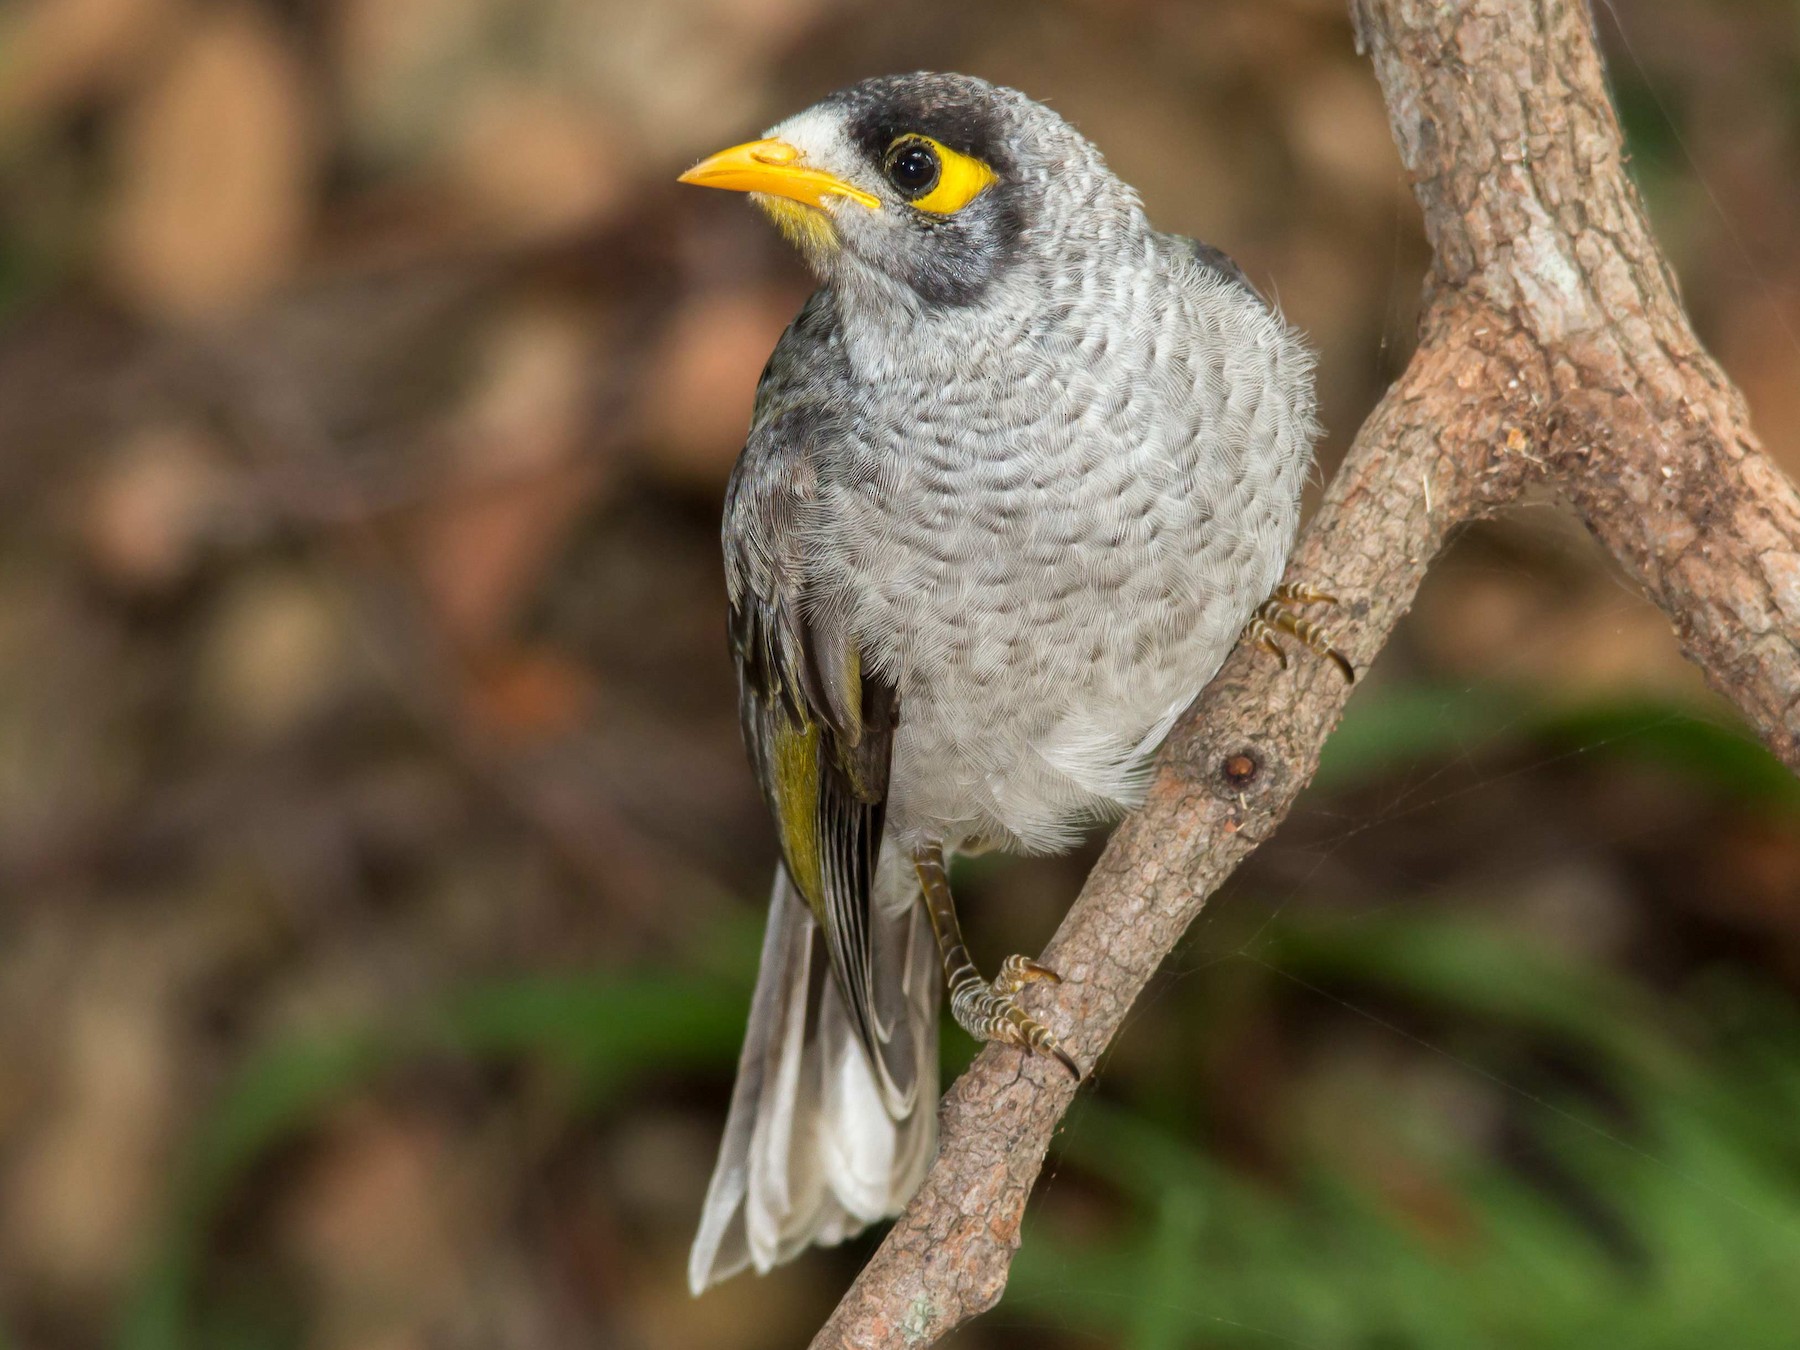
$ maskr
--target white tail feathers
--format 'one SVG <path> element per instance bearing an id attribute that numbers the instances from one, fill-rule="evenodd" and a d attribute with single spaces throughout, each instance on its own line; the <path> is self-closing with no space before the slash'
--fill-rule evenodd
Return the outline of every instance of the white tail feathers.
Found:
<path id="1" fill-rule="evenodd" d="M 884 853 L 877 875 L 871 924 L 875 946 L 874 978 L 888 997 L 877 1001 L 902 1013 L 889 1034 L 889 1071 L 899 1062 L 913 1080 L 898 1084 L 910 1101 L 905 1111 L 890 1111 L 827 966 L 818 925 L 782 870 L 777 873 L 756 987 L 723 1140 L 690 1257 L 689 1282 L 694 1294 L 750 1265 L 761 1274 L 812 1244 L 831 1245 L 902 1209 L 922 1179 L 936 1143 L 938 956 L 907 868 Z"/>

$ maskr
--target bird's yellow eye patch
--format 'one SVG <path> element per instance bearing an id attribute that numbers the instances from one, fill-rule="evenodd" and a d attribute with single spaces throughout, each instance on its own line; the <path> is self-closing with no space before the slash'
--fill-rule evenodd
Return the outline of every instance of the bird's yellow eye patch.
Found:
<path id="1" fill-rule="evenodd" d="M 984 162 L 954 150 L 926 136 L 911 133 L 894 140 L 884 159 L 885 176 L 913 207 L 935 214 L 948 215 L 960 211 L 997 179 L 993 170 Z"/>

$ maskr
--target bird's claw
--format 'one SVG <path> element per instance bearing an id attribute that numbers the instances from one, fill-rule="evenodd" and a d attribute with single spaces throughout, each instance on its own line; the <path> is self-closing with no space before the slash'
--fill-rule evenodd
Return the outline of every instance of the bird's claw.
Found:
<path id="1" fill-rule="evenodd" d="M 997 1041 L 1056 1058 L 1078 1083 L 1082 1079 L 1081 1069 L 1052 1033 L 1018 1005 L 1017 994 L 1030 982 L 1062 983 L 1059 973 L 1020 954 L 1006 958 L 993 982 L 985 985 L 973 977 L 951 994 L 952 1014 L 960 1025 L 979 1041 Z"/>
<path id="2" fill-rule="evenodd" d="M 1027 984 L 1036 981 L 1044 981 L 1055 984 L 1061 984 L 1063 978 L 1056 971 L 1022 955 L 1012 955 L 1004 961 L 992 985 L 993 992 L 1008 995 L 1016 993 Z"/>
<path id="3" fill-rule="evenodd" d="M 1287 654 L 1275 636 L 1278 632 L 1293 636 L 1309 649 L 1334 662 L 1348 683 L 1355 684 L 1355 670 L 1348 658 L 1336 646 L 1330 634 L 1321 626 L 1292 611 L 1297 607 L 1312 604 L 1337 605 L 1337 598 L 1303 583 L 1283 583 L 1256 611 L 1244 630 L 1244 639 L 1275 656 L 1284 671 L 1288 668 Z"/>

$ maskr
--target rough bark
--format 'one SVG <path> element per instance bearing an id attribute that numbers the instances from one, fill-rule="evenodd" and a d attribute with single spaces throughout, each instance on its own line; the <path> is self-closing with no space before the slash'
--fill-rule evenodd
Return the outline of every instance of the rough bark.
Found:
<path id="1" fill-rule="evenodd" d="M 1687 653 L 1776 755 L 1800 770 L 1800 494 L 1756 444 L 1741 399 L 1695 338 L 1632 184 L 1586 6 L 1577 0 L 1354 0 L 1356 31 L 1383 89 L 1395 138 L 1418 197 L 1435 255 L 1417 355 L 1365 424 L 1296 551 L 1289 576 L 1329 590 L 1345 602 L 1332 624 L 1361 669 L 1380 651 L 1452 528 L 1511 503 L 1531 483 L 1551 484 L 1671 621 Z M 1166 746 L 1147 804 L 1122 824 L 1045 955 L 1066 983 L 1033 991 L 1037 1011 L 1085 1066 L 1096 1062 L 1144 985 L 1222 881 L 1276 828 L 1307 781 L 1350 692 L 1326 662 L 1298 662 L 1288 671 L 1241 649 L 1189 711 Z M 940 1152 L 922 1188 L 812 1344 L 816 1349 L 927 1345 L 1000 1299 L 1028 1194 L 1074 1089 L 1055 1063 L 990 1046 L 944 1098 Z"/>

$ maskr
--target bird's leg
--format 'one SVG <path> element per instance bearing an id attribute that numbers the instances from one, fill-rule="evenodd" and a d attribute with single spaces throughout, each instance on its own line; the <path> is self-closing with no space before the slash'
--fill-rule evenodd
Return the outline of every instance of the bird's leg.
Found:
<path id="1" fill-rule="evenodd" d="M 1279 632 L 1291 635 L 1312 651 L 1329 659 L 1338 667 L 1348 683 L 1355 683 L 1355 671 L 1349 659 L 1335 646 L 1329 633 L 1321 626 L 1294 612 L 1295 607 L 1312 604 L 1337 605 L 1337 598 L 1304 584 L 1284 583 L 1258 608 L 1244 630 L 1243 639 L 1272 653 L 1285 671 L 1287 667 L 1287 655 L 1275 636 Z"/>
<path id="2" fill-rule="evenodd" d="M 975 969 L 963 939 L 945 869 L 942 847 L 935 843 L 914 848 L 912 859 L 942 959 L 953 1018 L 972 1036 L 981 1041 L 997 1040 L 1056 1057 L 1078 1082 L 1081 1078 L 1080 1068 L 1048 1029 L 1023 1011 L 1015 997 L 1026 984 L 1039 980 L 1061 983 L 1058 973 L 1021 955 L 1008 956 L 993 982 L 984 982 Z"/>

